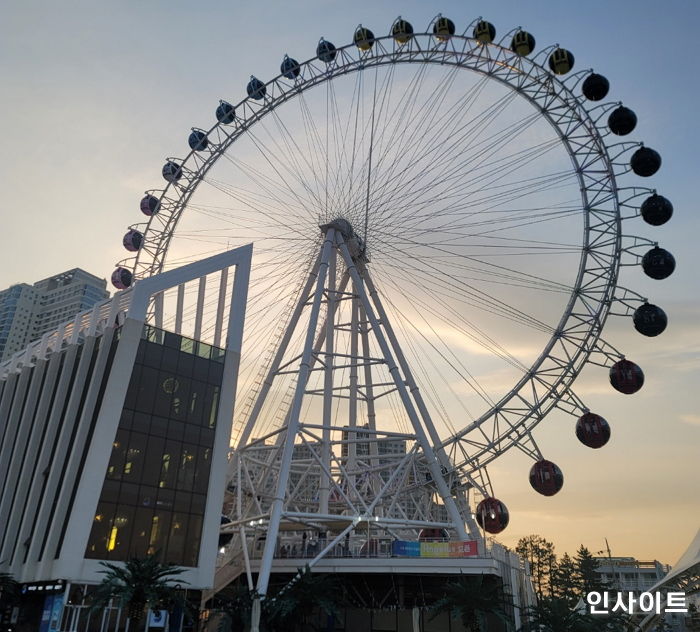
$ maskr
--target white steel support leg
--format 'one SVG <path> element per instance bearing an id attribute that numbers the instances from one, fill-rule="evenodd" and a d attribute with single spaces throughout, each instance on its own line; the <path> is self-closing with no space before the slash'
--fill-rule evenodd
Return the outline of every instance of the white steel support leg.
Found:
<path id="1" fill-rule="evenodd" d="M 330 478 L 326 472 L 330 472 L 331 462 L 331 429 L 333 409 L 334 361 L 335 311 L 337 299 L 336 290 L 336 249 L 332 248 L 330 256 L 328 270 L 328 281 L 326 289 L 327 305 L 327 311 L 325 333 L 325 352 L 323 414 L 323 424 L 321 448 L 321 459 L 325 469 L 321 471 L 319 493 L 319 513 L 328 514 L 330 487 Z"/>
<path id="2" fill-rule="evenodd" d="M 366 267 L 362 271 L 364 280 L 388 338 L 396 356 L 397 361 L 404 375 L 406 383 L 415 402 L 432 441 L 436 455 L 446 472 L 453 468 L 449 458 L 445 452 L 442 442 L 433 424 L 431 416 L 399 344 L 376 288 Z M 480 532 L 472 519 L 468 506 L 468 500 L 465 499 L 465 518 L 473 535 L 479 536 Z"/>
<path id="3" fill-rule="evenodd" d="M 264 596 L 267 591 L 273 558 L 281 520 L 291 464 L 295 438 L 298 432 L 301 409 L 312 358 L 312 353 L 315 334 L 329 261 L 336 233 L 335 228 L 329 228 L 325 235 L 318 270 L 317 282 L 314 294 L 309 322 L 304 345 L 292 407 L 290 413 L 274 499 L 272 503 L 264 550 L 260 565 L 257 587 L 258 594 Z"/>
<path id="4" fill-rule="evenodd" d="M 293 312 L 286 330 L 271 364 L 244 429 L 238 443 L 241 447 L 246 445 L 256 423 L 265 401 L 293 334 L 300 317 L 305 306 L 314 283 L 317 279 L 320 260 L 320 256 L 315 263 L 310 273 Z"/>
<path id="5" fill-rule="evenodd" d="M 362 303 L 393 380 L 413 427 L 419 444 L 426 458 L 427 464 L 434 482 L 443 501 L 453 524 L 460 538 L 464 539 L 468 537 L 464 524 L 464 520 L 461 515 L 446 483 L 436 457 L 422 423 L 417 413 L 398 366 L 394 361 L 390 347 L 381 328 L 358 271 L 342 236 L 339 232 L 336 238 L 358 295 Z"/>
<path id="6" fill-rule="evenodd" d="M 349 387 L 348 420 L 349 431 L 347 435 L 348 442 L 347 447 L 347 458 L 346 467 L 350 473 L 356 471 L 356 460 L 357 444 L 355 443 L 357 435 L 354 431 L 357 425 L 358 385 L 358 325 L 359 327 L 358 304 L 357 297 L 353 295 L 351 301 L 350 346 L 351 364 L 349 378 Z M 356 483 L 354 474 L 351 473 L 350 488 L 354 488 Z"/>
<path id="7" fill-rule="evenodd" d="M 376 431 L 376 415 L 374 397 L 372 374 L 372 367 L 368 360 L 370 357 L 370 346 L 369 341 L 367 317 L 363 306 L 359 303 L 359 299 L 355 299 L 358 303 L 360 321 L 358 327 L 362 340 L 362 349 L 365 360 L 364 372 L 365 384 L 364 388 L 367 406 L 367 412 L 368 426 L 370 430 Z M 378 454 L 378 445 L 376 439 L 376 435 L 374 435 L 375 440 L 369 443 L 370 465 L 373 469 L 379 465 Z M 372 491 L 376 496 L 381 486 L 381 482 L 378 478 L 378 475 L 373 475 L 370 482 Z M 376 514 L 383 515 L 383 508 L 379 507 Z"/>

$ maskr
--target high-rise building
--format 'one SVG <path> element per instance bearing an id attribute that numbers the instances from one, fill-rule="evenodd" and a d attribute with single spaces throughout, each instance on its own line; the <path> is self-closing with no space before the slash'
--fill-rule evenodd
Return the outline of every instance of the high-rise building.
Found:
<path id="1" fill-rule="evenodd" d="M 105 279 L 101 279 L 79 268 L 75 268 L 39 281 L 31 285 L 23 283 L 12 286 L 0 292 L 0 362 L 10 357 L 47 332 L 52 331 L 79 313 L 92 307 L 109 296 Z"/>

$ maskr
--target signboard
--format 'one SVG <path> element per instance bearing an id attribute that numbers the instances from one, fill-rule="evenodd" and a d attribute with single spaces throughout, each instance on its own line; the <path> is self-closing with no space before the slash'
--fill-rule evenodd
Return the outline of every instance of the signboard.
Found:
<path id="1" fill-rule="evenodd" d="M 395 540 L 392 544 L 392 555 L 400 557 L 455 558 L 469 557 L 478 555 L 477 542 L 473 541 L 428 542 L 408 541 Z"/>
<path id="2" fill-rule="evenodd" d="M 167 622 L 168 614 L 166 610 L 149 610 L 148 625 L 148 629 L 153 628 L 165 628 Z"/>

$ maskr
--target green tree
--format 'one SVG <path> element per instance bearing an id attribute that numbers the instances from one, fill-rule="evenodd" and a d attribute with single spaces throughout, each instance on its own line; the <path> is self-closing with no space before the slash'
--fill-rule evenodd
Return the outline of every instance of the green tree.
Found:
<path id="1" fill-rule="evenodd" d="M 524 617 L 525 622 L 519 632 L 592 632 L 590 617 L 582 614 L 572 609 L 566 599 L 557 597 L 553 598 L 546 597 L 538 600 L 537 605 L 530 608 L 525 612 Z"/>
<path id="2" fill-rule="evenodd" d="M 183 573 L 184 569 L 168 563 L 161 563 L 156 553 L 141 559 L 134 558 L 121 565 L 104 562 L 99 563 L 106 568 L 100 571 L 105 577 L 91 596 L 93 609 L 105 608 L 113 599 L 127 609 L 127 615 L 132 630 L 136 629 L 142 620 L 146 606 L 156 609 L 168 609 L 177 604 L 184 605 L 184 600 L 172 578 Z M 188 582 L 180 581 L 180 585 Z"/>
<path id="3" fill-rule="evenodd" d="M 553 576 L 556 570 L 557 563 L 553 544 L 541 536 L 533 534 L 520 539 L 516 547 L 516 552 L 529 563 L 535 591 L 538 598 L 539 599 L 546 595 L 552 596 L 553 592 Z"/>
<path id="4" fill-rule="evenodd" d="M 582 545 L 578 549 L 574 559 L 580 584 L 580 588 L 584 596 L 588 593 L 595 591 L 600 592 L 605 591 L 608 587 L 606 583 L 601 580 L 601 576 L 597 571 L 599 564 L 587 548 Z"/>
<path id="5" fill-rule="evenodd" d="M 553 577 L 552 581 L 554 597 L 564 599 L 570 607 L 574 606 L 582 594 L 581 583 L 576 562 L 571 557 L 567 552 L 560 559 Z"/>
<path id="6" fill-rule="evenodd" d="M 504 622 L 510 621 L 506 608 L 506 596 L 501 586 L 491 581 L 487 580 L 482 576 L 461 576 L 458 581 L 451 581 L 446 584 L 444 595 L 432 605 L 433 618 L 441 612 L 447 611 L 456 613 L 460 618 L 465 628 L 470 632 L 486 632 L 487 628 L 486 620 L 488 615 L 494 615 Z"/>

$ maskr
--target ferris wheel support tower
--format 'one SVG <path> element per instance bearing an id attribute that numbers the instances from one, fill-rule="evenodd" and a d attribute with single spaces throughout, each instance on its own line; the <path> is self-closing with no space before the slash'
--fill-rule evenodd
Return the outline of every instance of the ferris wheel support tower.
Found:
<path id="1" fill-rule="evenodd" d="M 254 429 L 276 376 L 290 369 L 292 362 L 281 363 L 305 307 L 311 307 L 301 354 L 295 358 L 296 384 L 285 422 L 275 440 L 278 457 L 270 456 L 267 461 L 268 471 L 258 472 L 257 484 L 264 490 L 266 481 L 275 480 L 274 490 L 266 517 L 265 540 L 256 588 L 260 596 L 266 594 L 282 522 L 292 519 L 326 525 L 335 524 L 335 535 L 309 564 L 313 565 L 362 523 L 394 531 L 435 527 L 452 529 L 459 540 L 481 539 L 463 492 L 455 492 L 455 474 L 444 451 L 435 447 L 439 442 L 439 436 L 394 333 L 369 272 L 363 243 L 346 220 L 338 219 L 321 227 L 324 236 L 319 256 L 312 269 L 245 427 L 236 454 L 231 462 L 231 478 L 235 479 Z M 428 519 L 393 518 L 385 514 L 383 506 L 390 493 L 395 493 L 405 468 L 410 464 L 420 463 L 429 474 L 429 484 L 443 504 L 449 519 L 447 524 Z M 289 487 L 295 447 L 299 440 L 308 445 L 307 437 L 318 437 L 317 452 L 311 447 L 319 472 L 319 491 L 317 505 L 302 512 L 289 510 L 295 503 L 294 490 Z M 377 388 L 389 388 L 399 396 L 411 429 L 410 435 L 377 429 L 374 402 Z M 392 473 L 382 478 L 378 473 L 376 444 L 379 438 L 398 437 L 416 442 Z M 369 444 L 369 469 L 375 471 L 374 480 L 364 491 L 358 488 L 357 479 L 364 466 L 357 457 L 358 434 Z M 306 397 L 315 393 L 323 396 L 321 424 L 302 422 L 302 405 Z M 348 397 L 348 426 L 341 428 L 333 423 L 333 402 L 336 397 Z M 339 352 L 334 343 L 339 331 L 350 333 L 350 356 Z M 368 426 L 355 433 L 357 426 L 358 398 L 366 401 Z M 308 390 L 310 374 L 316 370 L 323 370 L 323 390 L 317 393 Z M 351 301 L 351 323 L 338 322 L 338 304 L 346 299 Z M 389 381 L 372 384 L 372 366 L 384 365 Z M 346 387 L 336 383 L 334 373 L 341 368 L 350 368 L 349 383 Z M 341 512 L 330 510 L 329 500 L 334 493 L 345 501 Z M 346 459 L 342 463 L 333 448 L 346 444 Z M 370 354 L 370 331 L 380 352 L 377 358 Z M 242 523 L 248 518 L 241 502 L 236 522 Z M 343 441 L 331 438 L 342 430 L 348 438 Z M 323 303 L 327 305 L 325 323 L 320 318 Z M 345 268 L 338 283 L 339 262 Z M 358 372 L 364 370 L 364 383 L 360 384 Z M 233 485 L 240 491 L 243 479 Z M 470 477 L 469 486 L 480 487 Z"/>

